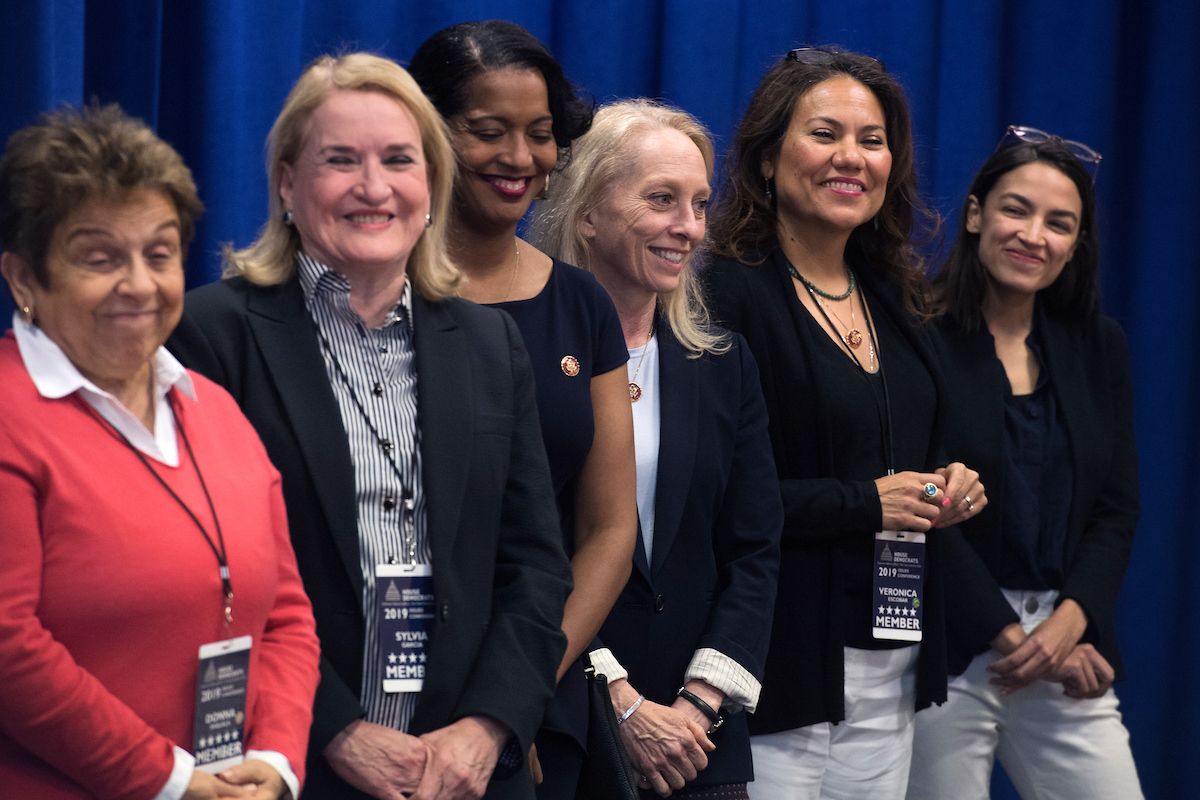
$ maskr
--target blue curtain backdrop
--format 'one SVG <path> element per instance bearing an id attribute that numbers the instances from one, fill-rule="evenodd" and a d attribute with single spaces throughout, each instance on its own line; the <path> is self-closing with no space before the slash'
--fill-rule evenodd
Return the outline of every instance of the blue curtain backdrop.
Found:
<path id="1" fill-rule="evenodd" d="M 1194 763 L 1200 752 L 1200 689 L 1189 668 L 1200 662 L 1196 598 L 1200 597 L 1200 548 L 1196 544 L 1197 459 L 1200 325 L 1196 315 L 1200 214 L 1200 4 L 1192 0 L 975 0 L 843 0 L 837 3 L 781 0 L 496 0 L 1 0 L 0 5 L 0 137 L 62 102 L 115 101 L 145 120 L 183 153 L 207 206 L 187 268 L 191 286 L 217 278 L 220 243 L 248 244 L 265 217 L 264 137 L 292 82 L 310 59 L 325 52 L 366 49 L 406 61 L 428 34 L 466 19 L 505 18 L 523 24 L 552 48 L 573 80 L 601 100 L 638 95 L 666 98 L 705 120 L 724 150 L 753 87 L 773 60 L 799 44 L 835 43 L 880 57 L 907 88 L 914 110 L 922 191 L 951 223 L 971 177 L 1010 122 L 1031 125 L 1088 143 L 1105 155 L 1099 178 L 1105 311 L 1121 320 L 1130 338 L 1137 398 L 1143 516 L 1117 619 L 1130 679 L 1118 688 L 1148 798 L 1195 797 Z"/>

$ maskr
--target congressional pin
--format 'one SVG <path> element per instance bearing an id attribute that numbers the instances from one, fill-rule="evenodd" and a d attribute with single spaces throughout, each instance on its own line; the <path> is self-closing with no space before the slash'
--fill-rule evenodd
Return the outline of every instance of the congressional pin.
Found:
<path id="1" fill-rule="evenodd" d="M 921 642 L 922 636 L 923 608 L 923 582 L 926 534 L 917 532 L 897 531 L 884 531 L 875 533 L 875 553 L 873 587 L 872 630 L 875 639 Z"/>
<path id="2" fill-rule="evenodd" d="M 580 368 L 580 363 L 576 357 L 569 355 L 565 355 L 560 362 L 560 366 L 564 374 L 570 377 L 574 377 L 579 374 Z"/>
<path id="3" fill-rule="evenodd" d="M 430 564 L 381 564 L 376 566 L 376 589 L 384 692 L 421 692 L 427 663 L 427 648 L 431 639 L 436 615 L 436 609 L 432 569 Z"/>
<path id="4" fill-rule="evenodd" d="M 199 651 L 199 665 L 194 725 L 193 750 L 196 769 L 214 774 L 243 761 L 246 702 L 252 636 L 246 635 L 236 638 L 202 645 Z"/>

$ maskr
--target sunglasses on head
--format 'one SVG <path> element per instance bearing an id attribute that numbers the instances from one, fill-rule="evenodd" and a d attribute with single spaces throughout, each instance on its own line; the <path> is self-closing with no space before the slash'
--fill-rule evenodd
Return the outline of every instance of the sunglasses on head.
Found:
<path id="1" fill-rule="evenodd" d="M 794 49 L 788 52 L 786 58 L 800 63 L 807 64 L 827 65 L 833 62 L 837 57 L 847 55 L 862 55 L 878 65 L 882 72 L 887 72 L 884 62 L 863 54 L 852 54 L 839 49 L 832 49 L 824 47 L 803 47 Z"/>
<path id="2" fill-rule="evenodd" d="M 1103 156 L 1087 145 L 1077 141 L 1065 139 L 1053 134 L 1031 127 L 1015 125 L 1009 125 L 1005 134 L 997 146 L 997 151 L 1005 147 L 1022 142 L 1036 144 L 1052 141 L 1060 144 L 1067 148 L 1075 157 L 1079 159 L 1095 183 L 1098 167 Z"/>

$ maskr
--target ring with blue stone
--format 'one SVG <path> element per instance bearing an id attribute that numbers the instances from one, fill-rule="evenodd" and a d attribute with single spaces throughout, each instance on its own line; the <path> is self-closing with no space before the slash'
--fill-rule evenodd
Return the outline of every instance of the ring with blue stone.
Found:
<path id="1" fill-rule="evenodd" d="M 923 492 L 927 498 L 933 498 L 936 494 L 938 490 L 936 484 L 929 482 L 923 485 Z"/>

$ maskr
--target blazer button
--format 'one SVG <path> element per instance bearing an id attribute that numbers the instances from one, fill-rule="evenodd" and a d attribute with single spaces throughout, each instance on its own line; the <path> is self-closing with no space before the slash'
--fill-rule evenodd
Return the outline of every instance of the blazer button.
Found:
<path id="1" fill-rule="evenodd" d="M 1027 613 L 1033 614 L 1037 612 L 1039 605 L 1038 601 L 1036 597 L 1028 597 L 1024 606 Z"/>
<path id="2" fill-rule="evenodd" d="M 376 382 L 373 387 L 373 394 L 377 397 L 381 397 L 384 393 L 384 387 L 382 383 Z"/>
<path id="3" fill-rule="evenodd" d="M 443 602 L 440 607 L 440 620 L 445 621 L 449 618 L 450 612 L 450 607 L 448 602 Z"/>
<path id="4" fill-rule="evenodd" d="M 661 594 L 655 597 L 654 606 L 656 612 L 662 612 L 665 607 L 665 597 Z"/>
<path id="5" fill-rule="evenodd" d="M 396 501 L 394 497 L 390 495 L 386 495 L 382 501 L 382 505 L 385 511 L 391 511 L 396 506 Z"/>

